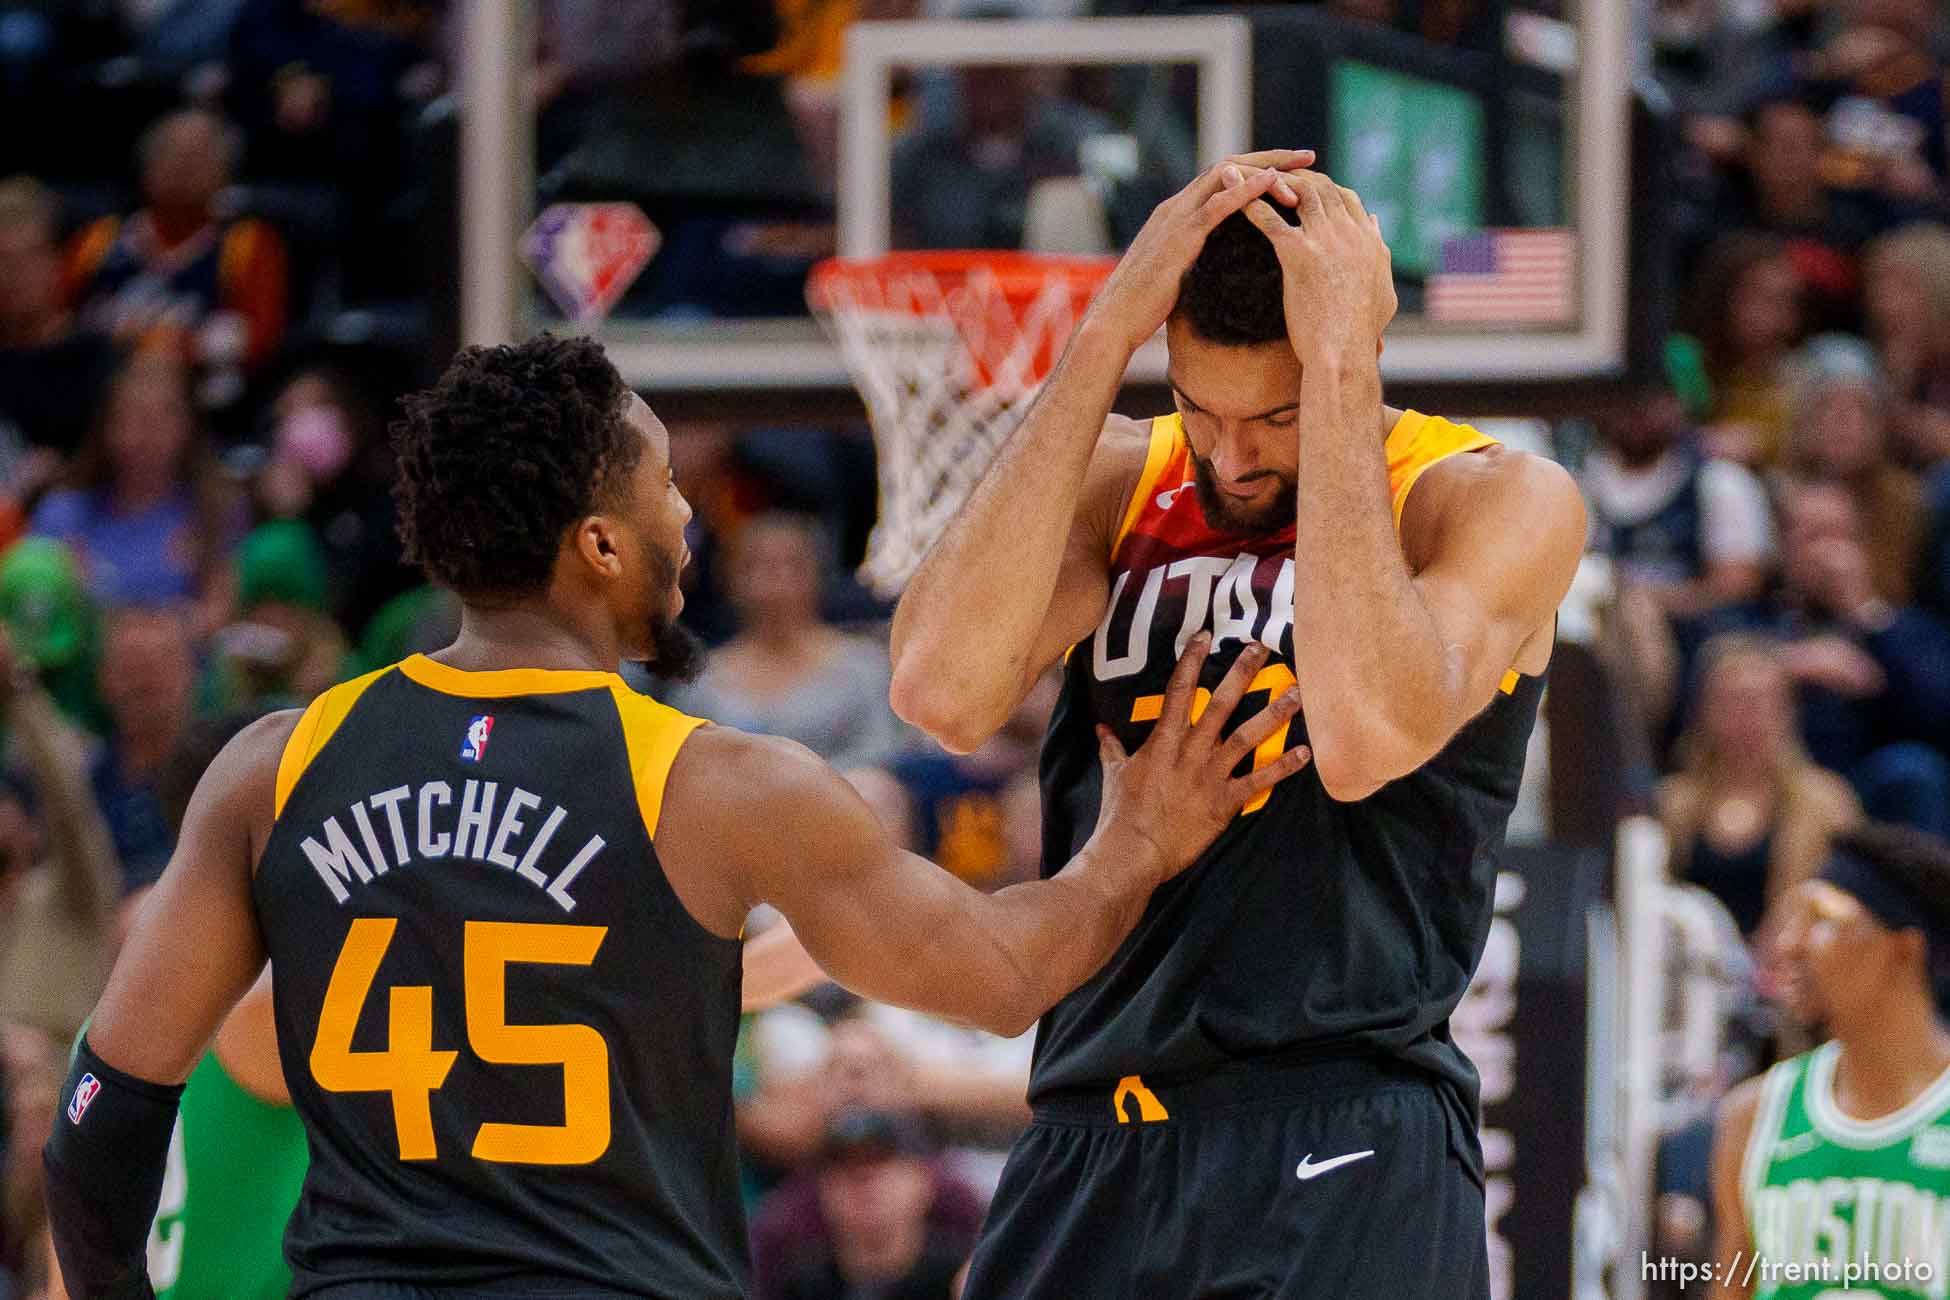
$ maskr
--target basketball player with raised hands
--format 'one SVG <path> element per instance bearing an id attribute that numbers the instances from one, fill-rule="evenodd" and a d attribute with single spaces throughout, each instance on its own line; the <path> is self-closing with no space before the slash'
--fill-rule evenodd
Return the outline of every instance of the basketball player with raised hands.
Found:
<path id="1" fill-rule="evenodd" d="M 1207 1296 L 1488 1296 L 1477 1076 L 1447 1026 L 1485 947 L 1501 836 L 1514 803 L 1553 640 L 1553 613 L 1577 566 L 1586 530 L 1580 497 L 1566 472 L 1464 426 L 1384 405 L 1378 355 L 1396 304 L 1387 246 L 1359 200 L 1292 151 L 1228 159 L 1157 209 L 1095 299 L 1041 394 L 905 590 L 893 627 L 894 708 L 956 750 L 981 744 L 1047 666 L 1065 657 L 1064 687 L 1042 757 L 1045 871 L 1055 871 L 1092 832 L 1102 779 L 1094 729 L 1108 725 L 1126 746 L 1173 720 L 1165 683 L 1182 648 L 1210 636 L 1203 686 L 1255 655 L 1247 706 L 1300 689 L 1302 715 L 1255 747 L 1253 765 L 1306 742 L 1311 768 L 1246 806 L 1193 868 L 1159 889 L 1111 961 L 1041 1019 L 1030 1086 L 1034 1120 L 1006 1168 L 967 1282 L 970 1300 Z M 1109 412 L 1131 354 L 1163 326 L 1175 411 L 1147 421 Z"/>

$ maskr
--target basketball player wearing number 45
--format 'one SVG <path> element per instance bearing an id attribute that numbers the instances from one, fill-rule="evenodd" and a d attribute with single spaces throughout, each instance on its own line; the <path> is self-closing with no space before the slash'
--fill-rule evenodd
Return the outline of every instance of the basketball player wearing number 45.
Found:
<path id="1" fill-rule="evenodd" d="M 1448 1021 L 1481 957 L 1492 912 L 1494 858 L 1513 804 L 1553 639 L 1553 614 L 1577 566 L 1586 528 L 1578 491 L 1564 470 L 1453 423 L 1384 406 L 1377 357 L 1396 303 L 1387 246 L 1356 195 L 1307 168 L 1309 153 L 1268 153 L 1227 160 L 1157 209 L 1098 294 L 1035 405 L 907 587 L 893 624 L 894 707 L 953 748 L 971 749 L 1002 723 L 1039 673 L 1067 652 L 1064 686 L 1042 757 L 1045 870 L 1066 861 L 1096 821 L 1101 776 L 1092 727 L 1107 723 L 1127 746 L 1174 720 L 1163 684 L 1180 649 L 1209 634 L 1204 686 L 1249 663 L 1248 709 L 1298 683 L 1302 715 L 1255 750 L 1260 763 L 1305 740 L 1315 756 L 1307 772 L 1250 804 L 1191 869 L 1160 889 L 1112 960 L 1041 1019 L 1030 1085 L 1034 1119 L 1006 1168 L 966 1284 L 969 1300 L 1214 1297 L 1487 1297 L 1488 1283 L 1475 1069 L 1450 1038 Z M 1127 361 L 1163 325 L 1177 411 L 1143 423 L 1108 414 Z"/>
<path id="2" fill-rule="evenodd" d="M 747 1269 L 730 1096 L 744 918 L 759 900 L 775 904 L 826 971 L 864 995 L 1016 1034 L 1102 963 L 1131 929 L 1152 889 L 1191 861 L 1248 804 L 1303 767 L 1303 751 L 1241 777 L 1231 773 L 1294 713 L 1295 698 L 1220 735 L 1249 686 L 1246 668 L 1231 671 L 1199 724 L 1188 719 L 1205 651 L 1189 649 L 1170 686 L 1172 718 L 1132 754 L 1106 733 L 1102 826 L 1054 877 L 985 895 L 893 845 L 852 787 L 800 746 L 703 725 L 630 690 L 615 671 L 626 656 L 679 675 L 697 651 L 676 626 L 689 508 L 672 478 L 666 431 L 591 341 L 546 339 L 463 354 L 399 427 L 400 509 L 408 552 L 464 602 L 455 644 L 333 688 L 304 709 L 254 722 L 225 747 L 198 783 L 173 858 L 113 972 L 63 1091 L 44 1160 L 55 1251 L 75 1297 L 149 1296 L 143 1258 L 182 1082 L 226 1012 L 270 960 L 281 1066 L 313 1156 L 284 1242 L 296 1295 L 345 1298 L 455 1295 L 740 1297 Z"/>

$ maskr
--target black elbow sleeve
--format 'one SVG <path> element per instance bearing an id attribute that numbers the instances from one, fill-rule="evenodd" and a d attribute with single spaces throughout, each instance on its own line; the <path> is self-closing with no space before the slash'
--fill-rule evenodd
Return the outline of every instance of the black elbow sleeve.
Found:
<path id="1" fill-rule="evenodd" d="M 84 1037 L 77 1049 L 43 1157 L 50 1224 L 55 1250 L 69 1293 L 77 1300 L 143 1300 L 154 1295 L 146 1273 L 146 1242 L 156 1212 L 182 1087 L 156 1084 L 130 1076 L 99 1060 Z"/>

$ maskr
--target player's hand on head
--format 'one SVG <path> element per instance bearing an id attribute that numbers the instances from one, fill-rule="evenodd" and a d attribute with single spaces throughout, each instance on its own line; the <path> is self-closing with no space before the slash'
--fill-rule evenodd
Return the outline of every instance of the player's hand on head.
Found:
<path id="1" fill-rule="evenodd" d="M 1225 730 L 1266 658 L 1266 648 L 1256 641 L 1244 649 L 1201 711 L 1196 709 L 1197 684 L 1210 648 L 1210 633 L 1200 633 L 1187 647 L 1173 673 L 1155 728 L 1134 754 L 1128 754 L 1108 727 L 1097 728 L 1105 783 L 1098 827 L 1134 865 L 1155 870 L 1158 883 L 1189 867 L 1250 800 L 1308 765 L 1312 752 L 1303 744 L 1237 778 L 1232 773 L 1261 743 L 1286 727 L 1301 705 L 1298 688 L 1290 688 L 1229 734 Z"/>
<path id="2" fill-rule="evenodd" d="M 1254 200 L 1271 199 L 1291 207 L 1300 201 L 1298 180 L 1315 161 L 1312 150 L 1269 150 L 1227 157 L 1201 173 L 1188 186 L 1159 205 L 1139 231 L 1090 307 L 1090 318 L 1110 328 L 1133 351 L 1161 327 L 1175 305 L 1182 278 L 1203 247 L 1206 236 L 1220 222 Z"/>
<path id="3" fill-rule="evenodd" d="M 1377 356 L 1381 337 L 1398 306 L 1392 271 L 1392 256 L 1375 220 L 1365 209 L 1357 193 L 1319 172 L 1292 173 L 1289 181 L 1299 190 L 1299 225 L 1288 224 L 1262 197 L 1246 204 L 1242 211 L 1271 240 L 1282 268 L 1288 335 L 1301 361 Z"/>

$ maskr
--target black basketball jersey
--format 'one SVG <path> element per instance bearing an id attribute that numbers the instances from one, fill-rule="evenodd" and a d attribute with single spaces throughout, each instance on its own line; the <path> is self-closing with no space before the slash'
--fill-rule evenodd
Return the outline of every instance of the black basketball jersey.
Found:
<path id="1" fill-rule="evenodd" d="M 277 817 L 254 880 L 254 903 L 273 967 L 277 1029 L 284 1073 L 310 1141 L 311 1165 L 285 1240 L 298 1294 L 364 1280 L 453 1287 L 458 1294 L 742 1296 L 747 1256 L 733 1132 L 730 1073 L 740 1005 L 741 946 L 702 929 L 670 888 L 654 846 L 666 775 L 696 721 L 634 692 L 614 673 L 533 670 L 464 672 L 418 656 L 330 690 L 309 707 L 290 738 L 277 774 Z"/>
<path id="2" fill-rule="evenodd" d="M 1196 1074 L 1233 1062 L 1288 1052 L 1376 1052 L 1418 1063 L 1451 1084 L 1457 1117 L 1473 1123 L 1477 1089 L 1474 1068 L 1448 1038 L 1447 1023 L 1481 957 L 1490 921 L 1497 849 L 1517 792 L 1542 681 L 1511 672 L 1494 701 L 1426 765 L 1357 803 L 1336 803 L 1309 767 L 1249 805 L 1190 869 L 1157 890 L 1135 930 L 1101 972 L 1050 1010 L 1039 1027 L 1030 1094 Z M 1042 758 L 1045 872 L 1061 867 L 1095 830 L 1102 790 L 1094 724 L 1104 722 L 1134 751 L 1159 715 L 1168 679 L 1185 644 L 1202 628 L 1214 634 L 1199 703 L 1252 640 L 1272 649 L 1237 716 L 1241 722 L 1293 684 L 1293 645 L 1308 629 L 1292 627 L 1294 530 L 1247 536 L 1217 532 L 1200 510 L 1181 422 L 1171 415 L 1153 422 L 1151 450 L 1113 552 L 1111 603 L 1095 636 L 1073 648 Z M 1389 435 L 1387 450 L 1397 525 L 1409 489 L 1430 464 L 1492 443 L 1469 428 L 1409 412 Z M 1264 764 L 1305 739 L 1304 712 L 1248 760 Z"/>

